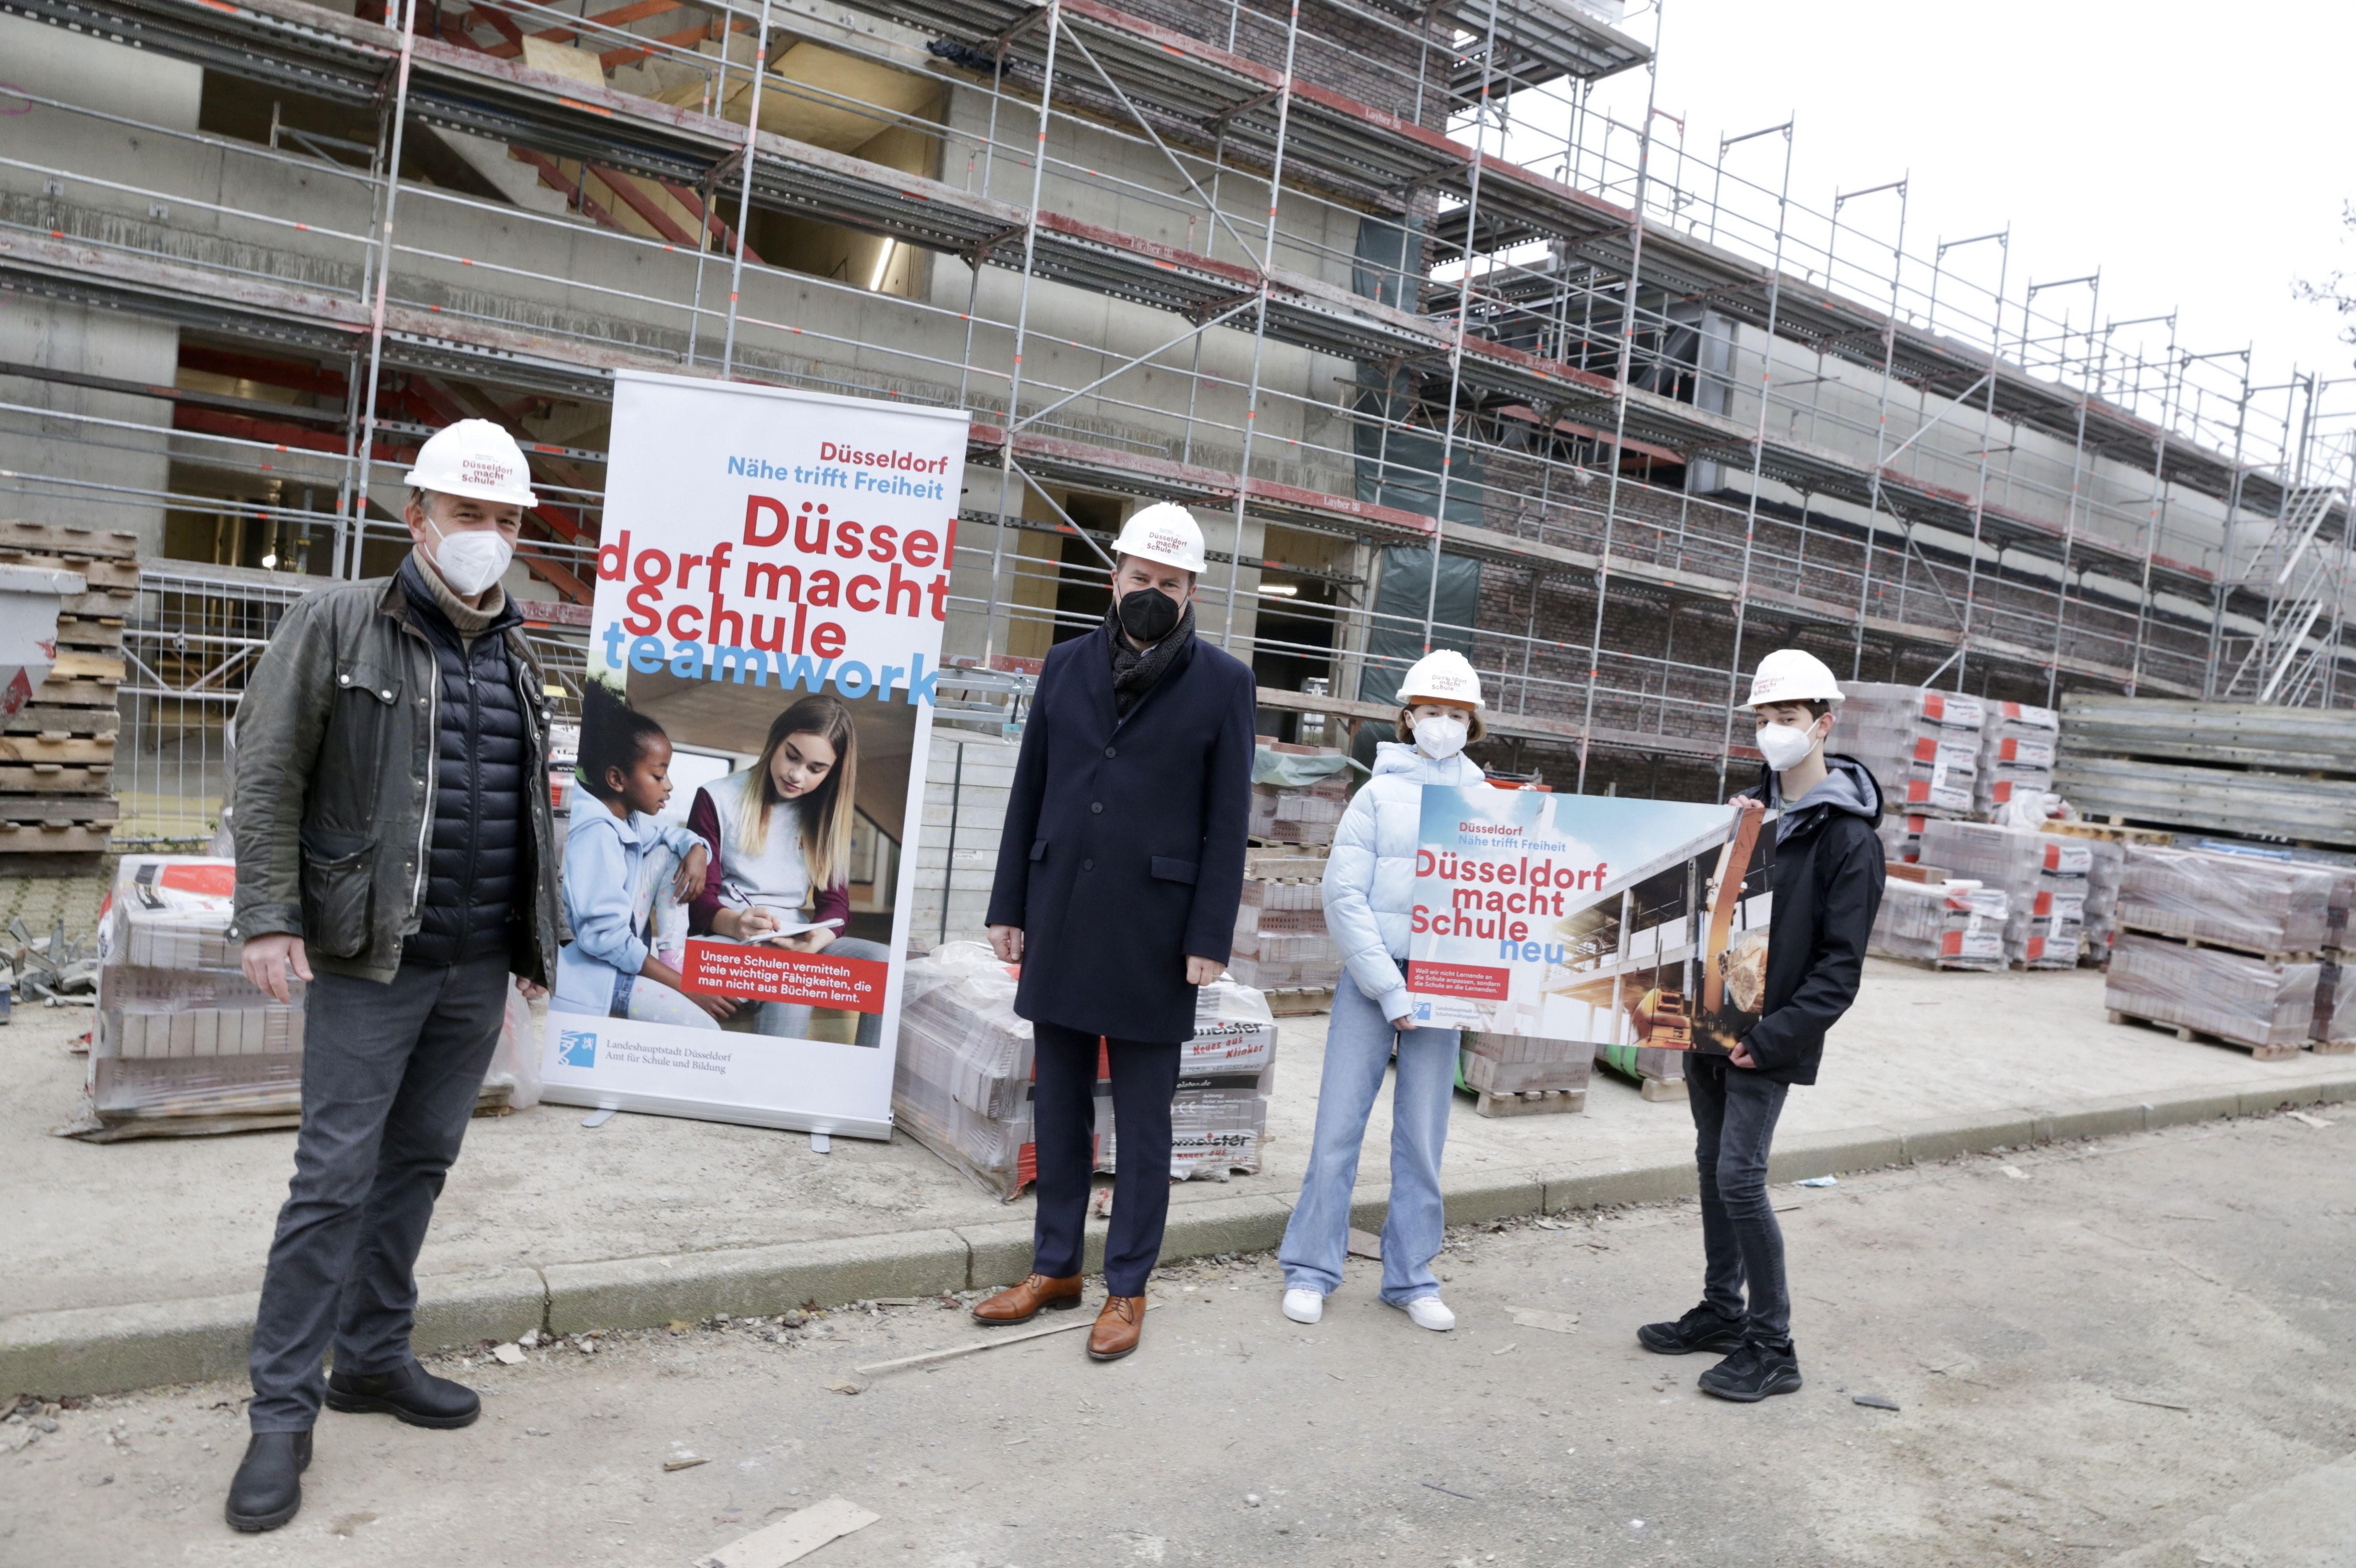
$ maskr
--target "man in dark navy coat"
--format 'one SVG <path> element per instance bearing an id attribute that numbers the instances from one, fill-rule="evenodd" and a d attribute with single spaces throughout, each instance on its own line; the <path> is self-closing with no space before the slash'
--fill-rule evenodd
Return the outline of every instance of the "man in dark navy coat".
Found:
<path id="1" fill-rule="evenodd" d="M 1094 1110 L 1101 1038 L 1109 1064 L 1117 1137 L 1115 1198 L 1104 1259 L 1108 1298 L 1087 1342 L 1092 1359 L 1112 1360 L 1136 1349 L 1167 1211 L 1172 1120 L 1181 1045 L 1194 1035 L 1197 988 L 1216 979 L 1228 958 L 1245 863 L 1257 694 L 1250 668 L 1195 636 L 1194 597 L 1204 558 L 1201 530 L 1183 507 L 1162 502 L 1133 516 L 1118 539 L 1113 605 L 1099 631 L 1059 644 L 1047 656 L 1024 731 L 987 920 L 999 958 L 1023 966 L 1015 1009 L 1034 1025 L 1037 1191 L 1033 1269 L 1026 1280 L 974 1308 L 982 1323 L 1011 1323 L 1080 1304 L 1085 1213 L 1094 1163 Z"/>

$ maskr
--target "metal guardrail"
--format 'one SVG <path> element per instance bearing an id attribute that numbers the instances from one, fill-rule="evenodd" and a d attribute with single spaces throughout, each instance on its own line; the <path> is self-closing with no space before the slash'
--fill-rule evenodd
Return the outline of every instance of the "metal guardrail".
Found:
<path id="1" fill-rule="evenodd" d="M 120 725 L 113 777 L 122 813 L 112 839 L 115 848 L 150 850 L 202 844 L 216 829 L 229 781 L 231 723 L 251 671 L 290 607 L 308 592 L 335 583 L 332 578 L 151 558 L 142 561 L 136 609 L 124 628 L 125 677 L 119 689 Z M 576 715 L 586 656 L 585 615 L 572 607 L 525 603 L 528 636 L 541 658 L 560 717 Z"/>

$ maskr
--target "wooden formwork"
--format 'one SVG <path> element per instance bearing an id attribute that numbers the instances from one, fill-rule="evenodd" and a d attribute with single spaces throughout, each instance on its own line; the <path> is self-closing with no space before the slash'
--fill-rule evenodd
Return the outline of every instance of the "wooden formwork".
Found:
<path id="1" fill-rule="evenodd" d="M 30 702 L 0 719 L 0 874 L 95 869 L 119 816 L 113 780 L 119 725 L 117 698 L 124 675 L 123 628 L 134 607 L 139 580 L 136 536 L 127 531 L 81 529 L 25 520 L 0 521 L 0 563 L 73 571 L 84 579 L 85 592 L 60 599 L 55 666 Z"/>

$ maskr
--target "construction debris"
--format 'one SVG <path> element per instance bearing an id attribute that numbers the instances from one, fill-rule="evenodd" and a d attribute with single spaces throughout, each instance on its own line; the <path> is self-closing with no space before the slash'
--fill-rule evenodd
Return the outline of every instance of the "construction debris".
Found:
<path id="1" fill-rule="evenodd" d="M 801 1509 L 776 1522 L 696 1560 L 695 1568 L 783 1568 L 830 1541 L 878 1521 L 882 1516 L 836 1496 Z"/>

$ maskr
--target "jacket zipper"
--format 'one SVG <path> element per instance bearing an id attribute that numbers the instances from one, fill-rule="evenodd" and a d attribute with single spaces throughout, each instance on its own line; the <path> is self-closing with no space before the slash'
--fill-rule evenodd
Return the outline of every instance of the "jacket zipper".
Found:
<path id="1" fill-rule="evenodd" d="M 428 654 L 429 676 L 427 686 L 428 718 L 425 731 L 428 741 L 428 765 L 424 806 L 420 824 L 412 892 L 412 919 L 422 919 L 423 900 L 426 888 L 429 840 L 437 803 L 438 786 L 438 735 L 439 664 L 429 645 L 425 650 Z M 403 623 L 403 632 L 423 644 L 423 635 Z"/>

